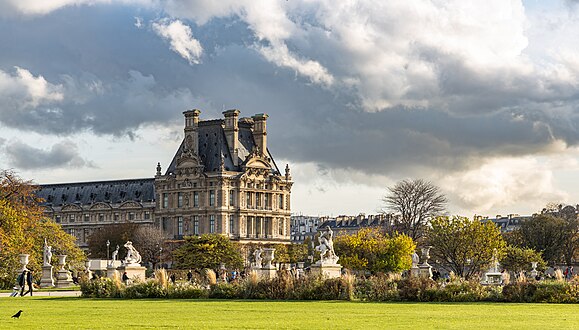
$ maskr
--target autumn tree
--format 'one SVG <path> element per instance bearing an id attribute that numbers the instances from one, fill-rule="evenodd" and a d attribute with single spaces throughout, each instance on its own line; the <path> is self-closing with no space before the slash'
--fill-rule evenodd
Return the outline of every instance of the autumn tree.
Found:
<path id="1" fill-rule="evenodd" d="M 336 254 L 340 257 L 340 264 L 347 268 L 358 271 L 368 271 L 372 273 L 385 272 L 399 272 L 411 268 L 411 255 L 416 246 L 411 238 L 404 234 L 398 234 L 390 235 L 376 228 L 365 228 L 352 235 L 346 235 L 338 236 L 334 241 L 334 246 Z"/>
<path id="2" fill-rule="evenodd" d="M 384 212 L 391 212 L 399 215 L 399 219 L 395 222 L 395 229 L 400 232 L 404 233 L 415 241 L 419 240 L 422 236 L 429 220 L 444 213 L 447 201 L 447 199 L 437 186 L 427 181 L 420 179 L 415 180 L 402 180 L 392 187 L 388 188 L 389 192 L 383 199 L 385 206 Z"/>
<path id="3" fill-rule="evenodd" d="M 191 236 L 185 237 L 185 240 L 181 246 L 173 251 L 173 259 L 175 268 L 186 269 L 192 268 L 195 269 L 203 269 L 207 268 L 211 269 L 218 270 L 221 264 L 230 269 L 238 269 L 243 267 L 243 261 L 238 243 L 232 242 L 228 238 L 218 234 L 206 234 L 199 236 Z"/>
<path id="4" fill-rule="evenodd" d="M 454 216 L 454 217 L 443 216 L 433 219 L 430 224 L 431 226 L 427 234 L 427 243 L 432 246 L 432 254 L 434 258 L 441 261 L 441 266 L 445 269 L 453 272 L 457 275 L 468 279 L 479 274 L 489 266 L 495 253 L 498 260 L 502 258 L 506 245 L 498 227 L 491 221 L 483 223 L 477 220 L 472 221 L 465 217 Z"/>
<path id="5" fill-rule="evenodd" d="M 522 248 L 515 246 L 507 246 L 506 252 L 504 256 L 500 262 L 504 269 L 517 273 L 532 270 L 531 263 L 533 262 L 537 262 L 537 269 L 542 270 L 546 268 L 546 263 L 542 258 L 540 253 L 532 249 L 528 248 Z"/>
<path id="6" fill-rule="evenodd" d="M 14 284 L 15 271 L 21 267 L 18 254 L 29 254 L 30 263 L 27 267 L 39 273 L 42 265 L 44 240 L 53 247 L 53 254 L 66 254 L 68 266 L 73 267 L 81 264 L 85 257 L 81 250 L 76 246 L 74 237 L 64 232 L 59 225 L 44 217 L 42 208 L 38 205 L 42 201 L 33 194 L 36 188 L 30 181 L 25 181 L 10 171 L 0 171 L 0 287 L 7 288 Z M 53 258 L 52 262 L 56 267 L 57 259 Z"/>

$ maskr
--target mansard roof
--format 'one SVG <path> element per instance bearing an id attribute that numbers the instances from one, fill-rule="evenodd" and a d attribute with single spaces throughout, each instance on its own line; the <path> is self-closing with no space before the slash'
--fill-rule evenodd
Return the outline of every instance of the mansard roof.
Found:
<path id="1" fill-rule="evenodd" d="M 97 203 L 119 203 L 127 201 L 148 202 L 155 201 L 154 178 L 144 178 L 142 179 L 135 179 L 104 181 L 49 184 L 41 184 L 35 194 L 46 201 L 41 205 L 50 206 L 60 206 L 68 204 L 76 204 L 85 205 Z"/>
<path id="2" fill-rule="evenodd" d="M 234 164 L 229 149 L 223 127 L 224 119 L 217 119 L 211 120 L 200 121 L 198 127 L 198 154 L 204 167 L 203 172 L 210 172 L 219 171 L 222 159 L 225 171 L 242 171 L 241 166 Z M 238 142 L 238 156 L 242 161 L 247 157 L 256 146 L 251 129 L 251 124 L 247 123 L 247 118 L 241 118 L 239 121 Z M 178 158 L 182 154 L 186 140 L 183 139 L 177 151 L 165 173 L 167 175 L 175 172 Z M 273 172 L 280 173 L 268 149 L 267 151 Z"/>

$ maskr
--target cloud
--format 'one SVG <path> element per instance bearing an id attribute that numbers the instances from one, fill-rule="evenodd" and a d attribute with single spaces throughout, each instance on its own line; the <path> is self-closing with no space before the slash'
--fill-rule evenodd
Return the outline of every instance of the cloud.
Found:
<path id="1" fill-rule="evenodd" d="M 177 53 L 191 64 L 199 64 L 203 49 L 199 41 L 192 37 L 191 28 L 178 20 L 171 21 L 164 20 L 152 23 L 153 29 L 157 34 L 170 42 L 171 49 Z"/>
<path id="2" fill-rule="evenodd" d="M 55 144 L 49 149 L 44 149 L 36 148 L 18 140 L 7 143 L 5 150 L 12 166 L 22 169 L 39 169 L 67 167 L 71 168 L 94 167 L 93 163 L 82 158 L 79 153 L 77 145 L 70 141 L 65 141 Z"/>
<path id="3" fill-rule="evenodd" d="M 0 70 L 0 99 L 2 99 L 6 107 L 10 107 L 15 111 L 21 111 L 36 107 L 42 104 L 51 104 L 63 100 L 64 96 L 62 90 L 62 85 L 48 83 L 41 75 L 35 76 L 29 71 L 19 67 L 15 67 L 15 72 L 11 74 Z"/>

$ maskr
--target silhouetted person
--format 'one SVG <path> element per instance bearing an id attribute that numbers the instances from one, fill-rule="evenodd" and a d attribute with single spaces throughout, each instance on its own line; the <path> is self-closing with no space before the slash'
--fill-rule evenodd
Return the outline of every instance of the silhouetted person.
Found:
<path id="1" fill-rule="evenodd" d="M 27 275 L 29 271 L 28 270 L 24 270 L 19 276 L 18 281 L 19 287 L 20 285 L 20 296 L 22 296 L 25 294 L 24 291 L 26 287 L 26 283 Z"/>
<path id="2" fill-rule="evenodd" d="M 24 296 L 29 293 L 31 297 L 33 294 L 33 278 L 32 271 L 28 270 L 26 276 L 26 282 L 29 290 L 22 295 Z"/>
<path id="3" fill-rule="evenodd" d="M 22 315 L 20 314 L 24 311 L 20 310 L 17 312 L 17 313 L 12 316 L 12 318 L 17 318 L 17 319 Z"/>
<path id="4" fill-rule="evenodd" d="M 191 270 L 189 270 L 189 272 L 187 274 L 187 278 L 189 282 L 191 282 L 193 275 Z"/>
<path id="5" fill-rule="evenodd" d="M 171 282 L 174 284 L 175 284 L 176 280 L 176 275 L 174 274 L 173 273 L 170 277 Z"/>
<path id="6" fill-rule="evenodd" d="M 123 282 L 127 285 L 128 285 L 128 282 L 129 278 L 126 271 L 125 273 L 124 271 L 122 278 Z"/>

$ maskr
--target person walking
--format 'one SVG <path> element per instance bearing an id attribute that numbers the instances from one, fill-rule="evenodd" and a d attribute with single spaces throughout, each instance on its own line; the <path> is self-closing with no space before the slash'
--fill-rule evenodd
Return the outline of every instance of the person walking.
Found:
<path id="1" fill-rule="evenodd" d="M 23 278 L 20 280 L 23 282 L 25 281 L 27 286 L 28 286 L 28 290 L 25 292 L 23 292 L 25 287 L 23 283 L 21 291 L 21 296 L 24 296 L 29 293 L 31 297 L 33 294 L 33 276 L 32 271 L 28 270 L 25 270 L 23 273 Z"/>
<path id="2" fill-rule="evenodd" d="M 122 276 L 122 280 L 125 284 L 126 285 L 130 284 L 127 282 L 129 282 L 129 278 L 127 274 L 127 272 L 124 272 Z"/>

